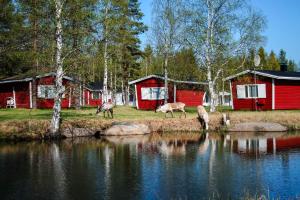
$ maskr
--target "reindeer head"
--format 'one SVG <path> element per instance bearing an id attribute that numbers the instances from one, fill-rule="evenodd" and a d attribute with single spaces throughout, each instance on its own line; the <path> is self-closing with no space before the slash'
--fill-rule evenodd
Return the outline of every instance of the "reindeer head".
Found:
<path id="1" fill-rule="evenodd" d="M 103 106 L 104 104 L 100 105 L 97 106 L 96 114 L 98 114 L 102 112 L 103 112 Z"/>
<path id="2" fill-rule="evenodd" d="M 161 112 L 162 110 L 161 111 L 161 106 L 160 106 L 154 111 L 157 112 Z"/>

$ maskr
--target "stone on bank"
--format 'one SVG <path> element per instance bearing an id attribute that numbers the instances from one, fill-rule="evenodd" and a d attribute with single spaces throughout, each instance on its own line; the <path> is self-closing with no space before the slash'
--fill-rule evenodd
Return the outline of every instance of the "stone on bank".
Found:
<path id="1" fill-rule="evenodd" d="M 228 129 L 229 132 L 281 132 L 288 131 L 288 128 L 278 123 L 260 122 L 247 122 L 243 123 L 240 123 L 236 124 Z"/>
<path id="2" fill-rule="evenodd" d="M 151 131 L 149 127 L 147 125 L 139 123 L 131 122 L 114 122 L 111 127 L 104 131 L 103 135 L 111 136 L 115 136 L 134 135 L 142 135 L 151 133 Z"/>

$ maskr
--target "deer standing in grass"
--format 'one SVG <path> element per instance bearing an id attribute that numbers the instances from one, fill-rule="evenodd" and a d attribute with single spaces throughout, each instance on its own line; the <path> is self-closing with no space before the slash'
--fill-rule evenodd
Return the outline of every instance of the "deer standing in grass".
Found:
<path id="1" fill-rule="evenodd" d="M 110 102 L 106 102 L 104 103 L 100 106 L 97 107 L 97 109 L 96 114 L 100 114 L 98 113 L 103 112 L 104 118 L 106 117 L 105 114 L 107 111 L 107 116 L 108 118 L 110 114 L 112 119 L 113 117 L 113 110 L 114 104 Z"/>
<path id="2" fill-rule="evenodd" d="M 208 129 L 208 127 L 209 117 L 207 112 L 203 106 L 199 105 L 198 107 L 197 105 L 197 110 L 199 119 L 202 127 L 206 129 L 207 131 Z"/>
<path id="3" fill-rule="evenodd" d="M 174 118 L 173 111 L 178 110 L 184 113 L 186 119 L 185 104 L 180 102 L 179 102 L 177 103 L 168 103 L 161 106 L 157 109 L 156 108 L 156 112 L 161 112 L 165 113 L 165 117 L 167 117 L 167 113 L 170 112 L 172 116 L 172 118 Z M 180 117 L 181 119 L 181 114 Z"/>

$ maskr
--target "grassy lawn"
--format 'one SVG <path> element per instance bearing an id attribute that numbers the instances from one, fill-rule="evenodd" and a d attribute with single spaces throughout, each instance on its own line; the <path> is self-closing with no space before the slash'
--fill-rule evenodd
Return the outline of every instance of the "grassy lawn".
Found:
<path id="1" fill-rule="evenodd" d="M 31 109 L 33 110 L 27 109 L 0 109 L 0 121 L 14 120 L 47 119 L 51 119 L 52 111 L 51 109 Z M 156 113 L 153 111 L 144 111 L 135 109 L 135 108 L 123 106 L 118 106 L 114 108 L 114 119 L 155 119 L 164 118 L 164 113 Z M 62 117 L 67 120 L 72 119 L 92 119 L 103 118 L 103 113 L 97 116 L 95 113 L 97 108 L 83 108 L 79 110 L 71 109 L 66 109 L 62 110 Z M 195 108 L 186 108 L 187 118 L 191 118 L 195 117 L 197 112 Z M 175 117 L 179 117 L 181 113 L 176 111 Z M 169 113 L 168 116 L 172 116 Z"/>
<path id="2" fill-rule="evenodd" d="M 227 107 L 219 107 L 217 110 L 220 112 L 230 112 L 231 120 L 236 121 L 263 121 L 267 120 L 272 121 L 283 121 L 283 119 L 287 122 L 292 122 L 296 121 L 299 122 L 300 118 L 300 110 L 282 111 L 266 111 L 262 112 L 248 111 L 231 111 L 231 109 Z M 40 119 L 47 120 L 51 119 L 52 111 L 51 109 L 0 109 L 0 121 L 19 120 L 36 120 Z M 119 120 L 129 120 L 158 119 L 164 119 L 164 113 L 156 113 L 153 111 L 148 111 L 138 110 L 135 108 L 124 106 L 118 106 L 114 108 L 114 119 Z M 103 119 L 103 113 L 97 116 L 95 113 L 97 108 L 83 108 L 79 110 L 71 109 L 66 109 L 62 110 L 62 114 L 63 120 L 82 119 Z M 195 107 L 187 107 L 186 110 L 187 114 L 187 118 L 194 118 L 198 115 Z M 179 118 L 182 112 L 174 112 L 175 118 Z M 219 114 L 215 114 L 210 114 L 211 118 Z M 167 117 L 172 117 L 169 113 Z"/>

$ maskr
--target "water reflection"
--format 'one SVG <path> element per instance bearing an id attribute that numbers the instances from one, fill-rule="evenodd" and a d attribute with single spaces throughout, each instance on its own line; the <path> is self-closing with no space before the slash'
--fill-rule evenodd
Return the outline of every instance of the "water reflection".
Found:
<path id="1" fill-rule="evenodd" d="M 296 134 L 271 133 L 265 134 L 244 134 L 239 133 L 228 135 L 223 135 L 212 133 L 204 135 L 192 133 L 174 133 L 172 134 L 156 134 L 143 136 L 121 137 L 104 137 L 100 139 L 88 138 L 81 138 L 56 142 L 6 143 L 0 143 L 0 191 L 1 199 L 171 199 L 199 199 L 208 198 L 216 195 L 222 198 L 236 198 L 245 195 L 245 191 L 253 194 L 269 193 L 271 197 L 281 197 L 282 199 L 299 196 L 300 172 L 298 168 L 300 161 L 300 135 Z"/>

